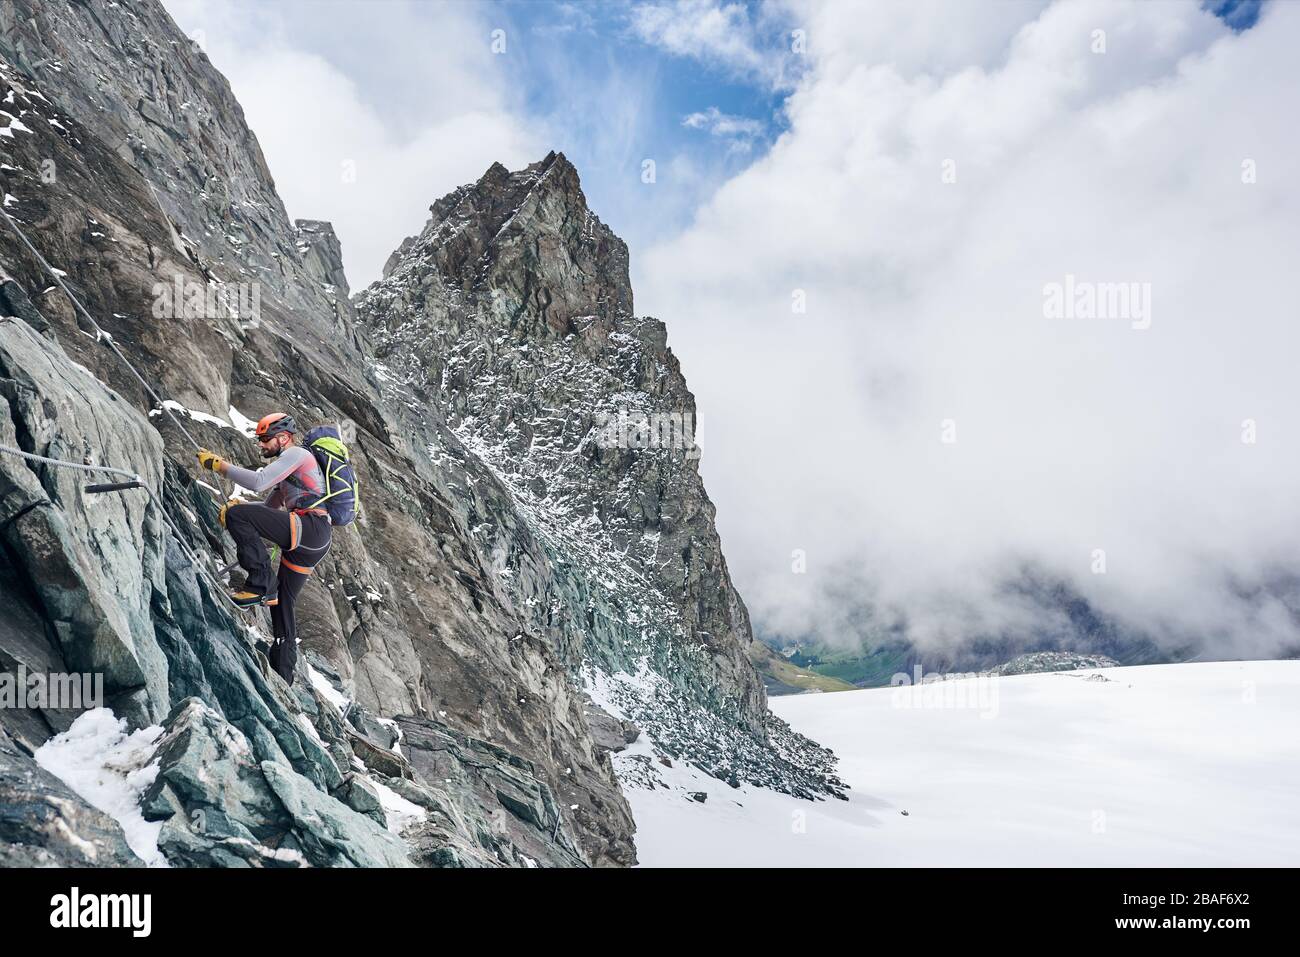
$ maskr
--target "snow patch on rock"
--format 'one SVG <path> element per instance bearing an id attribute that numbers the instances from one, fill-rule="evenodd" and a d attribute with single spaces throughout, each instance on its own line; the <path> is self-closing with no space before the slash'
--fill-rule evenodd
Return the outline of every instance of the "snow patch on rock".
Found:
<path id="1" fill-rule="evenodd" d="M 127 733 L 127 720 L 117 718 L 109 708 L 98 708 L 81 714 L 68 730 L 52 738 L 34 753 L 37 763 L 60 779 L 90 804 L 113 817 L 122 827 L 129 846 L 149 866 L 168 866 L 158 847 L 158 835 L 163 823 L 145 822 L 139 806 L 140 797 L 158 774 L 158 764 L 148 763 L 163 729 L 158 725 Z"/>

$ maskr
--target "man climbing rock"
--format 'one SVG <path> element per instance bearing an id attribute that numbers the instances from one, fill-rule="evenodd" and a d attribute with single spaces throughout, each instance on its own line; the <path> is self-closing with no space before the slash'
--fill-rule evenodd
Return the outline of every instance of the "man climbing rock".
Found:
<path id="1" fill-rule="evenodd" d="M 318 505 L 325 493 L 325 479 L 314 454 L 297 444 L 298 428 L 293 417 L 284 413 L 272 413 L 262 418 L 255 427 L 262 457 L 275 461 L 254 472 L 231 464 L 206 449 L 198 453 L 200 465 L 230 479 L 237 485 L 256 493 L 273 489 L 263 503 L 228 503 L 221 511 L 222 521 L 236 543 L 238 562 L 248 575 L 245 587 L 231 596 L 235 603 L 244 607 L 265 604 L 271 608 L 274 639 L 270 660 L 277 673 L 292 685 L 297 653 L 295 602 L 314 566 L 324 557 L 331 543 L 332 528 L 329 513 Z M 280 546 L 279 575 L 272 577 L 269 558 L 263 538 Z"/>

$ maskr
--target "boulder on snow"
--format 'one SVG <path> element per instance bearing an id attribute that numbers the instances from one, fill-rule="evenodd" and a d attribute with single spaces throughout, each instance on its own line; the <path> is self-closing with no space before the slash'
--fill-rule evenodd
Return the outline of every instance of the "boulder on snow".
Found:
<path id="1" fill-rule="evenodd" d="M 616 718 L 588 698 L 586 704 L 586 716 L 591 730 L 593 741 L 597 748 L 604 751 L 617 753 L 626 750 L 627 746 L 635 742 L 640 737 L 640 731 L 634 723 Z"/>

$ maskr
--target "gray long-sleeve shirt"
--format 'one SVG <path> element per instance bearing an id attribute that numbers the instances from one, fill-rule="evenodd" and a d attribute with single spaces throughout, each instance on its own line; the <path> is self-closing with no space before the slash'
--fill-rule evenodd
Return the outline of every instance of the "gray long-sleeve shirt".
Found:
<path id="1" fill-rule="evenodd" d="M 283 507 L 290 510 L 310 507 L 324 495 L 324 478 L 313 454 L 300 446 L 289 446 L 273 461 L 256 472 L 228 463 L 224 475 L 237 485 L 254 492 L 260 492 L 274 488 L 264 503 L 272 507 Z"/>

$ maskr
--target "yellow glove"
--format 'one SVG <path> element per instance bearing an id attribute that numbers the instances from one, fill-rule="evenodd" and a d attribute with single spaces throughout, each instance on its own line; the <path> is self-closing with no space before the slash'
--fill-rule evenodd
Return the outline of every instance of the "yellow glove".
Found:
<path id="1" fill-rule="evenodd" d="M 224 471 L 225 462 L 217 454 L 205 449 L 200 449 L 197 454 L 200 467 L 215 472 L 220 472 Z"/>
<path id="2" fill-rule="evenodd" d="M 242 504 L 246 504 L 240 499 L 231 499 L 219 509 L 219 523 L 223 528 L 226 527 L 226 522 L 227 512 L 230 507 Z"/>

